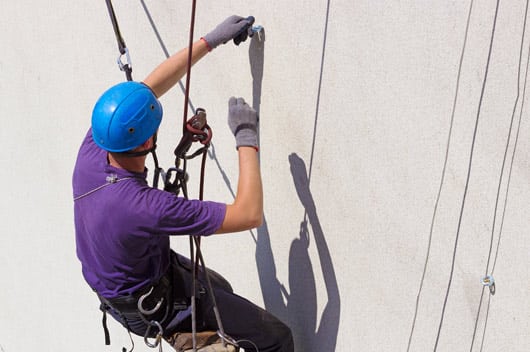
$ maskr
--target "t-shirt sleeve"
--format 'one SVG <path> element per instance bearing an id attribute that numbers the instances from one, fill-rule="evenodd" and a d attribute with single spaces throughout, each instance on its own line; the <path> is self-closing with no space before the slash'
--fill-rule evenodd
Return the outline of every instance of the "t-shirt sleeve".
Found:
<path id="1" fill-rule="evenodd" d="M 160 217 L 157 225 L 158 229 L 162 234 L 175 235 L 185 235 L 206 236 L 215 233 L 221 226 L 225 216 L 226 210 L 226 204 L 217 202 L 194 200 L 190 200 L 171 194 L 166 194 L 165 203 L 160 210 Z"/>

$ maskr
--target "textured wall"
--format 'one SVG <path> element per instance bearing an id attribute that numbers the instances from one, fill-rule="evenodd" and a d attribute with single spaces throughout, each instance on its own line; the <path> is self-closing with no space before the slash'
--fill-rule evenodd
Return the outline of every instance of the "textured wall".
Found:
<path id="1" fill-rule="evenodd" d="M 254 231 L 210 238 L 203 242 L 206 263 L 228 277 L 238 292 L 270 310 L 292 326 L 299 351 L 526 351 L 530 349 L 528 290 L 529 218 L 529 129 L 524 94 L 530 38 L 525 27 L 526 1 L 474 1 L 279 1 L 198 1 L 196 34 L 197 38 L 232 13 L 253 14 L 266 31 L 263 40 L 219 47 L 192 70 L 191 104 L 206 108 L 215 136 L 207 169 L 206 198 L 229 202 L 237 182 L 237 158 L 226 122 L 227 99 L 232 95 L 244 96 L 260 113 L 261 158 L 265 193 L 265 226 Z M 97 300 L 83 280 L 75 253 L 71 191 L 71 172 L 80 141 L 88 126 L 93 103 L 105 88 L 124 79 L 115 62 L 118 52 L 104 1 L 31 1 L 4 1 L 0 7 L 0 134 L 3 144 L 2 209 L 0 317 L 0 351 L 114 351 L 131 344 L 125 331 L 110 321 L 112 347 L 104 346 Z M 114 0 L 123 36 L 131 52 L 135 79 L 142 80 L 165 55 L 140 1 Z M 166 49 L 172 53 L 187 44 L 191 2 L 178 0 L 144 1 Z M 161 99 L 166 109 L 159 144 L 159 157 L 164 167 L 172 166 L 172 151 L 179 137 L 183 103 L 182 91 L 177 87 Z M 494 273 L 497 293 L 492 297 L 480 282 L 485 273 Z M 196 196 L 197 169 L 191 165 L 191 196 Z M 187 239 L 175 239 L 172 247 L 187 253 Z M 141 338 L 135 337 L 136 351 L 148 351 Z"/>

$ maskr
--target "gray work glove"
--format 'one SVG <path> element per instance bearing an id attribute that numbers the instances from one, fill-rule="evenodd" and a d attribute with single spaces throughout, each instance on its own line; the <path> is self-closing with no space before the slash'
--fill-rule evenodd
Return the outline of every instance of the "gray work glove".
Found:
<path id="1" fill-rule="evenodd" d="M 231 130 L 235 137 L 237 148 L 244 146 L 249 146 L 257 149 L 258 144 L 257 131 L 257 127 L 258 119 L 257 112 L 246 103 L 243 98 L 239 98 L 231 97 L 229 100 L 229 104 L 228 123 Z"/>
<path id="2" fill-rule="evenodd" d="M 247 37 L 249 31 L 251 31 L 251 26 L 254 21 L 253 17 L 244 18 L 236 15 L 232 15 L 219 24 L 217 27 L 202 38 L 206 41 L 211 50 L 215 48 L 219 45 L 227 42 L 232 39 L 238 39 L 237 45 L 240 41 L 244 41 Z"/>

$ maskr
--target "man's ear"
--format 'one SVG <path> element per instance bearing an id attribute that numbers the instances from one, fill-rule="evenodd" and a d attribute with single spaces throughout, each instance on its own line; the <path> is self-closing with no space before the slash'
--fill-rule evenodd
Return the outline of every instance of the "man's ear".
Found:
<path id="1" fill-rule="evenodd" d="M 153 138 L 151 137 L 142 144 L 142 148 L 144 149 L 148 149 L 152 147 L 153 142 Z"/>

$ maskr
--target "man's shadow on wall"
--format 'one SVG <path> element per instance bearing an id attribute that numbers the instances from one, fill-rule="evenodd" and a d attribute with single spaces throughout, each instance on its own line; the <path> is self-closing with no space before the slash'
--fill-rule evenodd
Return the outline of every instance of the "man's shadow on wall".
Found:
<path id="1" fill-rule="evenodd" d="M 275 261 L 271 246 L 269 233 L 266 218 L 263 225 L 257 230 L 256 249 L 255 255 L 260 284 L 266 310 L 272 313 L 291 327 L 294 339 L 296 351 L 305 352 L 335 351 L 340 317 L 340 298 L 337 281 L 330 254 L 318 216 L 315 203 L 309 188 L 309 178 L 305 163 L 297 154 L 290 154 L 289 159 L 291 172 L 298 197 L 305 209 L 297 238 L 292 241 L 289 253 L 289 287 L 287 288 L 277 279 Z M 249 46 L 249 56 L 251 71 L 253 79 L 253 95 L 252 104 L 259 117 L 261 101 L 261 91 L 263 79 L 265 31 L 263 29 L 258 36 L 254 35 Z M 308 222 L 311 227 L 318 254 L 327 294 L 327 302 L 322 312 L 322 316 L 318 319 L 316 280 L 308 250 L 311 243 L 308 228 Z M 290 234 L 280 234 L 285 237 Z"/>
<path id="2" fill-rule="evenodd" d="M 263 226 L 258 229 L 257 234 L 256 260 L 263 297 L 266 310 L 272 313 L 290 326 L 294 337 L 296 351 L 310 352 L 335 351 L 340 317 L 340 295 L 331 257 L 318 217 L 315 203 L 309 188 L 309 181 L 304 161 L 297 154 L 290 154 L 289 159 L 292 176 L 297 194 L 305 210 L 297 238 L 292 241 L 289 253 L 289 287 L 287 288 L 277 279 L 275 262 L 271 247 L 270 238 L 266 220 Z M 310 234 L 308 230 L 308 223 L 311 227 L 325 283 L 327 295 L 327 302 L 322 312 L 322 316 L 318 319 L 316 282 L 311 259 L 308 252 L 310 243 Z"/>

